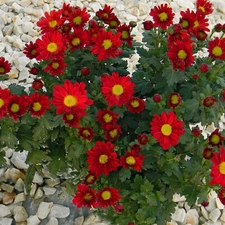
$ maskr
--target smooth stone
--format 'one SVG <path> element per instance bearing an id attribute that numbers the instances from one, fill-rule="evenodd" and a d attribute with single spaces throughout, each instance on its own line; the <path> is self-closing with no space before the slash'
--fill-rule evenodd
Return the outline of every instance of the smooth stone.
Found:
<path id="1" fill-rule="evenodd" d="M 219 198 L 216 198 L 216 204 L 217 208 L 221 210 L 224 209 L 224 206 L 221 202 Z"/>
<path id="2" fill-rule="evenodd" d="M 33 198 L 36 192 L 37 188 L 37 184 L 32 183 L 31 185 L 30 196 L 31 197 Z"/>
<path id="3" fill-rule="evenodd" d="M 56 218 L 52 217 L 52 219 L 51 217 L 46 225 L 58 225 L 58 220 Z"/>
<path id="4" fill-rule="evenodd" d="M 1 189 L 10 193 L 12 193 L 14 190 L 14 186 L 10 185 L 6 183 L 2 183 L 1 185 Z"/>
<path id="5" fill-rule="evenodd" d="M 37 216 L 38 215 L 33 215 L 35 216 L 30 216 L 27 220 L 27 225 L 37 225 L 41 223 L 39 222 L 41 222 Z"/>
<path id="6" fill-rule="evenodd" d="M 83 225 L 96 224 L 94 223 L 100 222 L 101 222 L 101 221 L 100 217 L 93 215 L 95 214 L 91 214 L 85 218 Z"/>
<path id="7" fill-rule="evenodd" d="M 51 209 L 49 214 L 49 218 L 53 217 L 58 218 L 65 218 L 69 216 L 70 212 L 70 208 L 69 207 L 61 206 L 63 205 L 54 204 Z"/>
<path id="8" fill-rule="evenodd" d="M 55 194 L 55 193 L 57 189 L 52 187 L 45 186 L 44 185 L 43 190 L 46 196 L 52 195 Z"/>
<path id="9" fill-rule="evenodd" d="M 15 188 L 17 191 L 22 192 L 24 189 L 24 182 L 20 177 L 16 182 L 14 188 L 15 186 Z"/>
<path id="10" fill-rule="evenodd" d="M 24 202 L 26 200 L 26 196 L 25 193 L 20 193 L 17 195 L 16 196 L 14 200 L 14 204 L 21 202 Z"/>
<path id="11" fill-rule="evenodd" d="M 8 192 L 4 192 L 2 197 L 2 201 L 4 205 L 8 205 L 12 203 L 14 200 L 16 195 L 13 191 L 12 193 Z"/>
<path id="12" fill-rule="evenodd" d="M 186 201 L 186 200 L 185 196 L 181 196 L 180 194 L 175 193 L 173 196 L 173 202 L 181 202 Z"/>
<path id="13" fill-rule="evenodd" d="M 16 168 L 21 169 L 27 170 L 29 166 L 29 165 L 25 163 L 27 156 L 27 152 L 25 151 L 21 152 L 14 152 L 12 158 L 11 157 L 11 162 L 13 163 Z M 24 59 L 25 57 L 24 55 L 23 59 L 25 60 L 25 61 L 23 65 L 24 68 L 26 63 L 26 66 L 29 61 L 29 60 L 25 59 L 27 60 Z M 20 63 L 20 59 L 19 61 L 16 62 Z M 20 68 L 22 67 L 21 65 Z"/>
<path id="14" fill-rule="evenodd" d="M 207 210 L 206 211 L 205 207 L 201 206 L 201 212 L 204 218 L 208 220 L 209 218 L 209 214 Z"/>
<path id="15" fill-rule="evenodd" d="M 37 189 L 37 190 L 34 196 L 35 201 L 36 200 L 42 198 L 44 194 L 42 188 L 40 187 L 38 188 Z"/>
<path id="16" fill-rule="evenodd" d="M 19 71 L 22 71 L 26 66 L 29 62 L 30 60 L 25 56 L 20 56 L 22 57 L 18 57 L 14 59 L 14 63 L 16 67 Z M 24 45 L 21 40 L 20 41 L 22 44 L 23 47 Z M 24 159 L 26 159 L 25 156 Z M 25 162 L 24 160 L 23 163 Z M 18 40 L 17 38 L 16 40 Z M 19 168 L 18 166 L 17 168 Z M 20 169 L 22 169 L 21 167 Z M 20 49 L 20 46 L 19 47 Z"/>
<path id="17" fill-rule="evenodd" d="M 22 222 L 27 220 L 28 216 L 28 215 L 24 207 L 20 206 L 16 206 L 13 211 L 15 221 L 18 222 Z"/>
<path id="18" fill-rule="evenodd" d="M 59 184 L 60 184 L 60 179 L 58 178 L 52 179 L 54 178 L 49 178 L 51 179 L 45 179 L 45 183 L 50 187 L 53 187 Z"/>
<path id="19" fill-rule="evenodd" d="M 171 218 L 175 221 L 182 223 L 184 222 L 186 213 L 184 209 L 182 208 L 177 208 L 174 214 L 172 214 Z"/>
<path id="20" fill-rule="evenodd" d="M 0 218 L 10 216 L 11 214 L 10 209 L 6 206 L 2 204 L 0 204 Z"/>
<path id="21" fill-rule="evenodd" d="M 13 168 L 9 170 L 9 177 L 12 181 L 12 182 L 16 183 L 19 178 L 24 179 L 25 176 L 24 173 L 23 173 L 19 170 L 15 168 Z"/>
<path id="22" fill-rule="evenodd" d="M 13 220 L 14 219 L 8 218 L 0 218 L 0 224 L 3 225 L 11 225 Z"/>
<path id="23" fill-rule="evenodd" d="M 221 214 L 220 210 L 217 208 L 215 208 L 215 209 L 211 211 L 209 215 L 209 219 L 213 221 L 214 222 L 216 222 L 220 216 Z"/>
<path id="24" fill-rule="evenodd" d="M 220 220 L 223 222 L 225 222 L 225 209 L 222 210 L 222 216 L 221 214 Z"/>
<path id="25" fill-rule="evenodd" d="M 208 212 L 210 212 L 216 208 L 216 202 L 215 198 L 210 198 L 208 202 L 209 202 L 208 206 L 205 207 Z"/>
<path id="26" fill-rule="evenodd" d="M 186 220 L 186 224 L 194 225 L 198 225 L 199 223 L 199 219 L 198 218 L 199 216 L 198 216 L 191 215 L 187 216 Z"/>
<path id="27" fill-rule="evenodd" d="M 36 216 L 37 214 L 38 218 L 43 219 L 45 219 L 48 215 L 53 205 L 53 202 L 41 202 L 38 208 Z"/>
<path id="28" fill-rule="evenodd" d="M 77 217 L 75 220 L 75 221 L 74 225 L 83 225 L 84 220 L 84 216 L 79 216 L 81 217 Z"/>
<path id="29" fill-rule="evenodd" d="M 42 185 L 44 181 L 43 182 L 43 178 L 40 174 L 39 175 L 36 171 L 33 179 L 32 182 L 38 184 L 38 185 Z"/>

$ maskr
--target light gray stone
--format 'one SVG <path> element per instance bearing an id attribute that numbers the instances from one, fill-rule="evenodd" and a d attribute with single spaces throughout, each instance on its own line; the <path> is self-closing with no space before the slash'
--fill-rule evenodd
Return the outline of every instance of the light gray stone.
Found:
<path id="1" fill-rule="evenodd" d="M 37 225 L 41 223 L 39 222 L 41 222 L 37 216 L 38 215 L 32 215 L 34 216 L 30 216 L 27 220 L 27 225 Z"/>
<path id="2" fill-rule="evenodd" d="M 57 189 L 52 187 L 45 186 L 44 185 L 43 190 L 46 196 L 52 195 L 55 194 L 55 193 Z"/>
<path id="3" fill-rule="evenodd" d="M 52 219 L 51 217 L 46 225 L 58 225 L 58 220 L 56 218 L 52 217 Z"/>
<path id="4" fill-rule="evenodd" d="M 43 182 L 43 177 L 38 173 L 36 171 L 33 179 L 32 182 L 38 184 L 38 185 L 42 185 L 44 181 Z"/>
<path id="5" fill-rule="evenodd" d="M 13 211 L 14 218 L 16 222 L 22 222 L 27 220 L 28 216 L 28 215 L 24 207 L 20 206 L 16 206 Z"/>
<path id="6" fill-rule="evenodd" d="M 70 212 L 70 208 L 68 207 L 66 207 L 62 205 L 54 204 L 50 211 L 49 216 L 49 218 L 53 217 L 58 218 L 65 218 L 69 216 Z"/>
<path id="7" fill-rule="evenodd" d="M 82 225 L 84 221 L 84 216 L 79 216 L 81 217 L 77 217 L 75 220 L 75 221 L 74 225 Z"/>
<path id="8" fill-rule="evenodd" d="M 22 169 L 27 170 L 29 166 L 29 165 L 25 163 L 27 155 L 27 152 L 25 151 L 21 152 L 14 152 L 12 157 L 11 160 L 11 161 L 14 165 L 16 167 L 19 169 Z M 21 58 L 23 59 L 17 60 L 17 58 L 14 62 L 14 64 L 16 60 L 16 63 L 21 70 L 26 66 L 29 60 L 24 56 L 24 57 Z"/>
<path id="9" fill-rule="evenodd" d="M 13 220 L 14 219 L 8 218 L 0 218 L 0 225 L 11 225 Z"/>
<path id="10" fill-rule="evenodd" d="M 11 214 L 10 209 L 6 206 L 2 204 L 0 204 L 0 218 L 10 216 Z"/>
<path id="11" fill-rule="evenodd" d="M 38 218 L 43 219 L 45 219 L 48 215 L 53 205 L 53 202 L 41 202 L 38 208 L 37 214 Z"/>
<path id="12" fill-rule="evenodd" d="M 14 204 L 21 202 L 24 202 L 26 200 L 26 196 L 25 193 L 20 193 L 18 194 L 17 194 L 14 200 Z"/>
<path id="13" fill-rule="evenodd" d="M 174 214 L 172 214 L 171 218 L 175 221 L 182 223 L 184 222 L 186 213 L 184 209 L 182 208 L 178 208 L 176 209 Z"/>
<path id="14" fill-rule="evenodd" d="M 209 219 L 213 221 L 214 222 L 216 222 L 219 218 L 221 214 L 220 210 L 217 208 L 215 208 L 215 209 L 211 211 L 209 215 Z"/>

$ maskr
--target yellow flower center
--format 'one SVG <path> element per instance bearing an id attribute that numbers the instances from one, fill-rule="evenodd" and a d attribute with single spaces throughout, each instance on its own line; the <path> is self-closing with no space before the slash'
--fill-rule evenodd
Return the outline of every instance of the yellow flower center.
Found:
<path id="1" fill-rule="evenodd" d="M 86 201 L 90 201 L 92 199 L 92 195 L 90 193 L 86 193 L 88 194 L 85 194 L 84 198 Z"/>
<path id="2" fill-rule="evenodd" d="M 56 52 L 58 48 L 57 44 L 53 42 L 52 42 L 48 44 L 47 47 L 47 51 L 51 52 L 52 53 Z"/>
<path id="3" fill-rule="evenodd" d="M 112 138 L 116 137 L 118 134 L 118 130 L 116 129 L 114 129 L 110 131 L 109 134 Z"/>
<path id="4" fill-rule="evenodd" d="M 90 133 L 88 130 L 83 130 L 82 134 L 87 137 L 91 134 Z"/>
<path id="5" fill-rule="evenodd" d="M 105 200 L 109 200 L 111 197 L 111 192 L 107 191 L 103 191 L 101 195 L 104 201 Z"/>
<path id="6" fill-rule="evenodd" d="M 115 27 L 119 26 L 118 25 L 117 21 L 112 21 L 110 22 L 111 26 Z"/>
<path id="7" fill-rule="evenodd" d="M 49 22 L 49 26 L 52 28 L 53 28 L 57 25 L 57 21 L 55 20 L 53 20 Z"/>
<path id="8" fill-rule="evenodd" d="M 215 143 L 213 144 L 218 144 L 220 141 L 220 136 L 216 134 L 213 134 L 211 138 L 211 142 Z"/>
<path id="9" fill-rule="evenodd" d="M 199 26 L 199 22 L 197 21 L 195 21 L 194 24 L 194 26 L 192 27 L 197 28 Z"/>
<path id="10" fill-rule="evenodd" d="M 64 105 L 68 107 L 72 107 L 77 105 L 78 101 L 73 95 L 67 95 L 64 99 Z"/>
<path id="11" fill-rule="evenodd" d="M 31 52 L 31 55 L 36 55 L 36 50 L 34 48 Z"/>
<path id="12" fill-rule="evenodd" d="M 122 30 L 122 38 L 125 39 L 129 38 L 129 34 L 128 31 L 124 30 L 123 32 Z"/>
<path id="13" fill-rule="evenodd" d="M 130 156 L 126 158 L 126 164 L 130 165 L 134 165 L 136 162 L 135 158 L 132 156 Z"/>
<path id="14" fill-rule="evenodd" d="M 93 181 L 94 177 L 95 176 L 91 175 L 89 176 L 88 176 L 87 180 L 86 178 L 87 183 L 91 183 Z"/>
<path id="15" fill-rule="evenodd" d="M 219 165 L 219 169 L 220 173 L 224 175 L 225 173 L 225 162 L 221 162 Z"/>
<path id="16" fill-rule="evenodd" d="M 0 109 L 4 104 L 4 100 L 0 98 Z"/>
<path id="17" fill-rule="evenodd" d="M 114 85 L 112 89 L 112 94 L 117 95 L 115 96 L 120 96 L 124 91 L 123 86 L 118 84 L 116 85 Z"/>
<path id="18" fill-rule="evenodd" d="M 223 52 L 221 48 L 222 47 L 217 46 L 213 48 L 212 53 L 213 55 L 217 56 L 221 56 Z"/>
<path id="19" fill-rule="evenodd" d="M 110 123 L 111 122 L 113 118 L 110 114 L 106 113 L 103 117 L 103 118 L 106 123 Z"/>
<path id="20" fill-rule="evenodd" d="M 67 116 L 66 114 L 66 119 L 69 121 L 73 120 L 74 116 L 73 114 L 68 114 Z"/>
<path id="21" fill-rule="evenodd" d="M 15 113 L 19 111 L 20 108 L 18 104 L 14 103 L 13 103 L 10 110 Z"/>
<path id="22" fill-rule="evenodd" d="M 80 44 L 80 39 L 79 38 L 75 38 L 72 40 L 72 44 L 75 46 L 76 46 Z"/>
<path id="23" fill-rule="evenodd" d="M 178 58 L 183 60 L 186 59 L 187 55 L 187 53 L 183 50 L 179 50 L 178 54 Z"/>
<path id="24" fill-rule="evenodd" d="M 139 105 L 139 101 L 136 100 L 132 100 L 134 101 L 131 101 L 131 105 L 134 109 L 135 108 L 139 107 L 140 103 Z"/>
<path id="25" fill-rule="evenodd" d="M 164 124 L 161 128 L 161 130 L 162 134 L 166 136 L 170 136 L 172 132 L 172 126 L 169 124 Z"/>
<path id="26" fill-rule="evenodd" d="M 161 21 L 165 21 L 169 18 L 168 17 L 167 13 L 163 12 L 158 15 L 160 20 Z"/>
<path id="27" fill-rule="evenodd" d="M 177 95 L 172 95 L 171 98 L 171 103 L 174 104 L 178 104 L 179 103 L 179 99 Z"/>
<path id="28" fill-rule="evenodd" d="M 107 50 L 112 46 L 112 44 L 111 40 L 106 39 L 106 40 L 103 41 L 102 45 L 106 51 Z"/>
<path id="29" fill-rule="evenodd" d="M 82 21 L 82 18 L 79 16 L 78 16 L 74 18 L 73 21 L 75 24 L 80 25 Z"/>
<path id="30" fill-rule="evenodd" d="M 108 162 L 108 156 L 104 154 L 99 157 L 99 162 L 100 164 L 104 164 Z"/>
<path id="31" fill-rule="evenodd" d="M 33 105 L 33 110 L 36 111 L 40 111 L 42 107 L 42 106 L 39 102 L 35 102 Z"/>
<path id="32" fill-rule="evenodd" d="M 205 8 L 203 6 L 199 6 L 199 8 L 198 9 L 203 11 L 201 12 L 205 12 Z"/>
<path id="33" fill-rule="evenodd" d="M 108 18 L 109 15 L 106 13 L 105 13 L 102 15 L 106 18 Z"/>
<path id="34" fill-rule="evenodd" d="M 181 24 L 182 27 L 185 28 L 189 26 L 189 24 L 187 20 L 183 20 Z"/>
<path id="35" fill-rule="evenodd" d="M 57 62 L 53 62 L 52 65 L 53 70 L 54 69 L 58 69 L 59 65 L 59 63 Z"/>
<path id="36" fill-rule="evenodd" d="M 0 73 L 4 73 L 5 72 L 5 68 L 4 67 L 0 67 Z"/>

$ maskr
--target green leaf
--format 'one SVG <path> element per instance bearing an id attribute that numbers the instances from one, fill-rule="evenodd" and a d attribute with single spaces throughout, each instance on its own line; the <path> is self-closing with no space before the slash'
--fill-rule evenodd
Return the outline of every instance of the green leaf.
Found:
<path id="1" fill-rule="evenodd" d="M 42 163 L 47 160 L 50 160 L 50 157 L 49 157 L 47 152 L 45 151 L 36 149 L 36 150 L 29 151 L 28 154 L 27 159 L 26 161 L 30 163 L 35 164 Z"/>
<path id="2" fill-rule="evenodd" d="M 122 168 L 119 173 L 119 179 L 123 182 L 128 179 L 130 179 L 131 175 L 131 173 L 130 169 L 126 169 Z"/>
<path id="3" fill-rule="evenodd" d="M 24 182 L 27 193 L 29 194 L 31 189 L 31 185 L 34 175 L 36 171 L 34 164 L 31 164 L 28 168 L 26 172 Z"/>

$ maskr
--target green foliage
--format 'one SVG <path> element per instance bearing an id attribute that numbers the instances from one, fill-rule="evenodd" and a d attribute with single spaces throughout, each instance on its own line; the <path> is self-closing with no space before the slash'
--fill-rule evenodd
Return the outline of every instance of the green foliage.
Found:
<path id="1" fill-rule="evenodd" d="M 169 60 L 168 55 L 169 48 L 168 37 L 173 30 L 172 24 L 166 31 L 157 27 L 144 31 L 142 43 L 133 42 L 131 47 L 124 41 L 116 57 L 110 57 L 105 60 L 98 60 L 97 56 L 93 54 L 89 45 L 71 52 L 69 48 L 65 52 L 65 61 L 67 65 L 63 74 L 56 76 L 52 76 L 44 70 L 50 60 L 41 60 L 35 66 L 39 70 L 37 76 L 44 82 L 44 88 L 37 92 L 48 96 L 50 101 L 54 98 L 56 84 L 62 86 L 65 80 L 69 80 L 74 84 L 78 82 L 86 85 L 81 98 L 75 99 L 81 102 L 80 108 L 72 110 L 66 105 L 64 95 L 61 103 L 65 107 L 63 112 L 58 114 L 56 105 L 50 104 L 48 111 L 39 117 L 32 116 L 30 104 L 27 108 L 26 113 L 15 121 L 8 114 L 0 119 L 0 146 L 13 148 L 17 151 L 28 150 L 27 162 L 30 166 L 26 172 L 25 185 L 29 193 L 34 172 L 47 168 L 52 175 L 61 177 L 63 181 L 62 185 L 71 196 L 77 189 L 77 184 L 82 183 L 88 172 L 87 152 L 95 146 L 97 141 L 105 142 L 109 141 L 106 132 L 107 128 L 98 121 L 99 110 L 110 109 L 115 113 L 118 120 L 114 125 L 119 125 L 121 132 L 118 138 L 112 141 L 120 166 L 107 175 L 101 174 L 95 183 L 89 186 L 97 191 L 105 187 L 112 187 L 118 189 L 122 197 L 119 202 L 124 208 L 124 212 L 116 212 L 113 206 L 103 209 L 97 208 L 97 213 L 115 225 L 126 225 L 132 221 L 137 225 L 148 225 L 152 224 L 163 225 L 170 220 L 170 216 L 174 209 L 175 203 L 171 200 L 174 192 L 185 195 L 189 204 L 194 204 L 198 196 L 199 202 L 206 200 L 209 188 L 211 162 L 203 158 L 202 154 L 205 147 L 209 145 L 208 135 L 205 140 L 204 135 L 195 136 L 190 128 L 190 124 L 200 123 L 206 128 L 213 123 L 218 127 L 221 115 L 224 113 L 225 83 L 224 79 L 225 65 L 224 61 L 207 56 L 198 59 L 195 54 L 203 48 L 208 46 L 209 37 L 203 41 L 198 40 L 195 36 L 191 36 L 191 43 L 198 45 L 193 49 L 194 62 L 183 69 L 175 69 L 172 63 L 184 61 Z M 109 77 L 114 72 L 118 72 L 121 78 L 128 77 L 135 84 L 133 96 L 144 101 L 144 108 L 137 113 L 133 113 L 127 105 L 129 98 L 122 106 L 114 105 L 110 107 L 104 96 L 101 79 L 103 74 Z M 170 134 L 163 134 L 162 125 L 156 135 L 152 134 L 150 124 L 156 115 L 160 116 L 164 112 L 173 112 L 183 127 L 185 133 L 179 137 L 176 133 L 168 149 L 163 149 L 159 140 L 154 137 L 160 134 L 165 138 L 171 138 Z M 128 163 L 124 166 L 121 158 L 131 151 L 131 147 L 135 144 L 141 148 L 134 153 L 143 155 L 143 165 L 138 169 Z M 11 94 L 26 95 L 28 100 L 30 95 L 36 92 L 32 87 L 26 92 L 24 88 L 13 83 L 9 88 Z M 130 75 L 127 61 L 134 53 L 138 53 L 140 57 L 134 72 Z M 65 122 L 66 112 L 72 113 L 79 125 L 69 125 Z M 80 133 L 80 128 L 91 128 L 95 135 L 89 139 Z M 171 104 L 170 93 L 174 93 L 180 96 L 180 102 L 175 106 Z M 204 104 L 205 98 L 210 96 L 216 99 L 213 105 L 208 106 Z M 205 73 L 201 72 L 199 68 L 204 63 L 209 66 L 209 71 Z M 83 101 L 85 95 L 94 102 L 86 107 Z M 148 140 L 143 144 L 137 136 L 144 133 Z M 109 26 L 98 18 L 93 18 L 101 25 L 110 30 Z M 0 165 L 4 165 L 4 151 L 0 150 Z M 89 75 L 83 75 L 82 70 L 85 66 L 90 69 Z M 80 91 L 76 89 L 71 91 L 70 95 L 75 95 Z M 219 147 L 215 146 L 213 151 L 218 153 Z M 123 88 L 126 89 L 127 82 L 122 82 Z M 198 74 L 198 79 L 193 78 L 192 74 Z M 95 163 L 98 171 L 99 158 Z M 109 87 L 104 87 L 113 94 Z M 120 98 L 116 93 L 113 97 Z M 225 136 L 224 130 L 220 135 Z M 155 98 L 157 93 L 160 99 Z M 159 119 L 164 123 L 164 118 Z M 87 22 L 87 30 L 90 28 Z M 179 56 L 175 54 L 175 59 Z"/>

